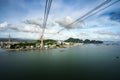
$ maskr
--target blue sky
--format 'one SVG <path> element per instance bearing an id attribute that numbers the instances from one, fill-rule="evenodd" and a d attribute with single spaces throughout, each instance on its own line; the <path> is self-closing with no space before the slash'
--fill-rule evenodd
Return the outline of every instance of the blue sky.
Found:
<path id="1" fill-rule="evenodd" d="M 70 37 L 78 38 L 82 39 L 86 39 L 105 40 L 120 40 L 120 1 L 117 3 L 98 13 L 79 23 L 71 26 L 66 26 L 71 23 L 75 20 L 94 8 L 106 0 L 53 0 L 49 16 L 44 38 L 61 39 L 66 39 Z M 0 38 L 5 37 L 9 34 L 14 38 L 18 38 L 35 39 L 39 39 L 41 34 L 42 29 L 41 29 L 44 11 L 45 4 L 45 0 L 0 0 Z M 112 1 L 104 6 L 106 6 L 115 1 L 118 1 L 116 0 L 110 0 Z M 58 34 L 56 33 L 59 31 L 64 28 L 65 29 Z"/>

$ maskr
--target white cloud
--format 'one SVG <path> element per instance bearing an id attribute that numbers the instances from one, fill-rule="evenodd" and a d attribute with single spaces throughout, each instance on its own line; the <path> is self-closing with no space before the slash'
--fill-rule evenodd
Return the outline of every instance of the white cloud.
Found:
<path id="1" fill-rule="evenodd" d="M 8 22 L 4 22 L 0 24 L 0 30 L 3 30 L 10 25 L 9 24 Z"/>
<path id="2" fill-rule="evenodd" d="M 89 6 L 91 7 L 85 6 L 88 4 L 83 2 L 84 4 L 83 5 L 81 2 L 77 4 L 75 0 L 75 5 L 70 6 L 72 5 L 65 4 L 63 0 L 57 0 L 53 1 L 49 17 L 48 16 L 48 21 L 46 30 L 45 31 L 45 36 L 43 37 L 47 38 L 58 39 L 58 38 L 63 39 L 65 39 L 69 37 L 73 37 L 83 39 L 99 39 L 103 40 L 108 39 L 119 39 L 119 35 L 116 35 L 119 33 L 115 33 L 109 30 L 110 28 L 114 27 L 114 31 L 116 28 L 116 27 L 120 26 L 120 23 L 110 20 L 108 16 L 107 17 L 105 16 L 93 15 L 95 16 L 91 17 L 87 20 L 86 19 L 85 25 L 82 23 L 75 24 L 68 26 L 71 23 L 76 19 L 81 16 L 83 15 L 100 3 L 97 2 L 102 2 L 102 0 L 98 1 L 90 2 L 94 5 Z M 43 18 L 42 12 L 43 13 L 45 13 L 40 10 L 39 11 L 35 10 L 29 10 L 29 12 L 22 20 L 23 22 L 23 19 L 25 24 L 20 23 L 16 25 L 14 23 L 8 26 L 8 24 L 9 23 L 5 22 L 1 24 L 0 25 L 0 30 L 4 28 L 7 30 L 11 30 L 16 32 L 13 33 L 18 34 L 14 36 L 16 37 L 19 36 L 19 37 L 28 38 L 40 38 L 41 33 L 42 29 L 41 28 L 42 24 L 42 20 L 41 18 L 40 20 L 41 14 Z M 62 29 L 63 28 L 65 29 L 59 34 L 57 34 L 58 31 Z M 75 29 L 79 29 L 78 30 L 74 31 Z M 18 20 L 19 23 L 19 21 L 17 18 L 16 21 Z M 82 30 L 82 31 L 80 30 L 81 28 Z M 81 0 L 77 0 L 79 1 Z M 80 5 L 80 3 L 82 4 Z M 112 23 L 112 27 L 111 25 Z M 71 33 L 70 31 L 71 29 Z M 104 30 L 101 30 L 102 29 Z M 20 32 L 22 33 L 19 33 Z"/>
<path id="3" fill-rule="evenodd" d="M 102 35 L 116 35 L 120 34 L 120 33 L 112 32 L 113 31 L 102 30 L 98 30 L 93 33 L 96 33 Z"/>
<path id="4" fill-rule="evenodd" d="M 111 16 L 99 16 L 101 17 L 96 17 L 96 19 L 92 20 L 93 19 L 89 20 L 88 20 L 85 22 L 87 27 L 91 27 L 92 29 L 93 25 L 95 27 L 99 27 L 100 28 L 104 27 L 108 28 L 109 27 L 114 27 L 112 26 L 116 27 L 115 26 L 119 27 L 120 25 L 120 23 L 116 21 L 111 20 L 110 17 Z"/>
<path id="5" fill-rule="evenodd" d="M 41 32 L 41 28 L 39 26 L 35 25 L 31 25 L 27 24 L 23 25 L 18 25 L 10 24 L 7 22 L 3 22 L 5 23 L 1 23 L 0 26 L 0 30 L 9 31 L 7 30 L 11 31 L 24 32 L 36 32 L 34 33 L 38 32 Z"/>
<path id="6" fill-rule="evenodd" d="M 110 35 L 99 35 L 97 36 L 93 39 L 102 40 L 109 41 L 118 40 L 119 41 L 120 40 L 120 36 L 118 35 L 114 36 Z"/>
<path id="7" fill-rule="evenodd" d="M 59 20 L 55 22 L 58 23 L 60 26 L 65 28 L 66 29 L 72 29 L 79 28 L 83 28 L 83 22 L 76 23 L 74 24 L 70 24 L 74 22 L 74 21 L 70 16 L 66 16 L 63 20 Z"/>
<path id="8" fill-rule="evenodd" d="M 36 19 L 28 19 L 24 21 L 22 21 L 26 24 L 35 25 L 41 27 L 42 27 L 42 19 L 38 19 L 40 18 Z"/>
<path id="9" fill-rule="evenodd" d="M 89 36 L 89 34 L 85 32 L 80 32 L 78 36 L 80 35 L 81 36 Z"/>
<path id="10" fill-rule="evenodd" d="M 24 32 L 25 32 L 38 33 L 42 32 L 41 31 L 41 28 L 39 26 L 33 25 L 25 25 L 21 28 L 19 28 L 19 31 Z"/>

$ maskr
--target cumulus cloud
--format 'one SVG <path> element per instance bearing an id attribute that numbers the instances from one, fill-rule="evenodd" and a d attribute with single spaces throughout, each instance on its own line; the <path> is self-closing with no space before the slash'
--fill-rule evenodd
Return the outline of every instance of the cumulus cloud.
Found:
<path id="1" fill-rule="evenodd" d="M 22 21 L 26 24 L 35 25 L 41 27 L 42 27 L 42 19 L 38 19 L 40 18 L 36 19 L 28 19 L 24 21 Z"/>
<path id="2" fill-rule="evenodd" d="M 80 35 L 81 36 L 89 36 L 89 34 L 85 32 L 80 32 L 78 36 Z"/>
<path id="3" fill-rule="evenodd" d="M 10 25 L 8 22 L 4 22 L 0 24 L 0 30 L 3 30 Z"/>
<path id="4" fill-rule="evenodd" d="M 96 17 L 96 19 L 92 20 L 87 20 L 85 23 L 85 29 L 88 29 L 93 31 L 94 29 L 94 31 L 103 29 L 104 30 L 108 30 L 108 28 L 111 32 L 111 30 L 115 30 L 114 31 L 119 29 L 120 27 L 120 23 L 114 20 L 112 20 L 111 21 L 110 16 L 99 16 L 101 17 Z M 100 31 L 103 32 L 105 31 Z"/>
<path id="5" fill-rule="evenodd" d="M 110 31 L 104 30 L 98 30 L 93 33 L 96 33 L 102 35 L 120 35 L 120 33 Z"/>
<path id="6" fill-rule="evenodd" d="M 39 26 L 35 25 L 26 25 L 28 24 L 23 25 L 19 25 L 9 24 L 8 22 L 4 22 L 0 24 L 0 30 L 2 30 L 9 31 L 7 30 L 12 31 L 25 32 L 37 33 L 41 32 L 41 28 Z"/>
<path id="7" fill-rule="evenodd" d="M 120 22 L 119 24 L 116 20 L 117 17 L 118 19 L 119 13 L 118 16 L 115 16 L 110 19 L 110 17 L 106 15 L 99 15 L 102 13 L 93 16 L 94 17 L 91 17 L 86 20 L 85 19 L 85 24 L 84 26 L 84 22 L 76 23 L 78 24 L 73 24 L 69 26 L 68 25 L 72 23 L 74 20 L 83 15 L 90 10 L 99 4 L 99 1 L 101 4 L 102 0 L 92 1 L 90 1 L 88 0 L 89 3 L 87 3 L 83 0 L 79 0 L 66 2 L 63 1 L 65 0 L 54 0 L 52 4 L 51 10 L 48 21 L 46 30 L 45 31 L 45 35 L 44 37 L 48 38 L 48 37 L 53 39 L 57 39 L 60 37 L 60 39 L 65 39 L 72 36 L 73 37 L 77 37 L 81 39 L 120 39 L 119 34 L 119 33 L 115 32 L 119 30 Z M 40 34 L 42 30 L 42 21 L 44 20 L 40 19 L 40 18 L 43 12 L 40 10 L 40 6 L 39 8 L 35 7 L 35 9 L 33 9 L 28 6 L 24 5 L 26 7 L 24 8 L 28 7 L 28 13 L 25 16 L 22 11 L 22 16 L 24 17 L 19 16 L 18 15 L 16 19 L 13 18 L 13 24 L 10 25 L 6 25 L 6 24 L 10 24 L 6 22 L 0 24 L 0 29 L 1 31 L 4 27 L 4 30 L 10 30 L 9 32 L 15 36 L 15 37 L 19 36 L 24 38 L 28 37 L 29 38 L 35 38 L 36 35 L 39 35 L 36 37 L 40 37 Z M 62 33 L 61 31 L 61 36 L 56 33 L 60 30 L 64 28 L 65 29 Z M 90 4 L 92 4 L 90 3 L 95 4 L 90 6 L 91 7 L 85 6 Z M 22 20 L 20 19 L 24 20 L 23 23 L 20 23 L 18 22 Z M 10 18 L 10 19 L 8 17 L 8 20 L 11 20 L 11 21 L 8 22 L 12 22 L 11 17 Z M 17 25 L 14 24 L 14 23 L 17 22 L 19 23 Z M 74 2 L 75 5 L 71 7 L 71 6 Z M 9 31 L 3 31 L 3 33 L 7 32 Z M 103 29 L 104 27 L 104 30 L 100 30 L 98 29 Z M 112 11 L 111 9 L 109 10 L 110 9 L 106 10 Z M 100 11 L 103 13 L 105 11 Z M 112 30 L 113 30 L 115 31 L 112 32 Z M 69 3 L 70 2 L 72 3 L 70 4 Z M 120 5 L 116 6 L 119 7 L 119 6 Z M 114 10 L 116 7 L 115 5 L 115 7 Z M 39 10 L 36 10 L 37 9 Z M 19 17 L 21 18 L 18 18 Z M 63 18 L 64 17 L 66 18 Z M 1 25 L 2 24 L 2 27 Z M 111 30 L 110 29 L 111 27 Z M 69 30 L 70 29 L 72 30 Z M 67 33 L 68 32 L 70 33 Z M 55 35 L 56 34 L 58 35 Z"/>
<path id="8" fill-rule="evenodd" d="M 120 40 L 120 36 L 119 35 L 113 36 L 109 35 L 105 35 L 101 36 L 103 35 L 99 35 L 97 36 L 93 39 L 99 40 L 103 40 L 108 41 L 106 40 L 110 41 L 117 40 L 119 41 Z"/>
<path id="9" fill-rule="evenodd" d="M 3 22 L 5 23 L 1 23 L 0 26 L 0 30 L 1 30 L 5 29 L 3 30 L 7 32 L 7 31 L 11 31 L 14 32 L 12 31 L 19 32 L 32 33 L 41 33 L 42 32 L 42 28 L 38 25 L 33 24 L 35 23 L 31 24 L 33 23 L 27 24 L 18 25 L 12 24 L 7 23 L 9 22 Z M 51 26 L 47 28 L 46 27 L 45 34 L 50 35 L 48 34 L 52 35 L 50 34 L 55 34 L 56 33 L 56 29 L 60 29 L 57 27 L 56 28 L 54 23 L 48 23 L 48 26 Z M 32 20 L 31 19 L 31 21 L 32 21 Z M 52 26 L 54 27 L 51 27 Z"/>
<path id="10" fill-rule="evenodd" d="M 57 23 L 62 27 L 66 29 L 72 29 L 79 28 L 83 28 L 83 22 L 75 23 L 77 24 L 72 24 L 71 23 L 75 22 L 74 21 L 70 16 L 66 16 L 64 19 L 56 21 L 56 23 Z M 70 26 L 69 24 L 70 24 L 71 24 Z"/>
<path id="11" fill-rule="evenodd" d="M 25 32 L 37 33 L 41 32 L 41 28 L 39 26 L 33 25 L 26 25 L 22 26 L 23 27 L 18 29 L 20 30 L 18 31 Z"/>
<path id="12" fill-rule="evenodd" d="M 33 19 L 28 19 L 22 22 L 25 23 L 26 25 L 30 25 L 39 26 L 41 29 L 43 25 L 43 19 L 37 18 Z M 56 26 L 56 23 L 51 20 L 52 21 L 48 21 L 46 25 L 46 28 L 52 27 Z"/>
<path id="13" fill-rule="evenodd" d="M 116 32 L 107 30 L 97 30 L 93 32 L 98 36 L 96 36 L 96 38 L 104 40 L 114 40 L 112 39 L 116 40 L 120 40 L 120 32 Z M 98 34 L 99 35 L 97 35 L 97 34 Z"/>

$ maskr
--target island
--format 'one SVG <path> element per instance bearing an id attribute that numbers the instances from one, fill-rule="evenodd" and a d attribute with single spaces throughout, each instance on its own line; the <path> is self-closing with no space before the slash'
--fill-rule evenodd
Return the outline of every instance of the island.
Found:
<path id="1" fill-rule="evenodd" d="M 76 38 L 70 38 L 66 40 L 59 40 L 47 39 L 43 40 L 43 45 L 44 45 L 42 49 L 41 46 L 41 41 L 39 40 L 26 40 L 14 39 L 10 41 L 9 39 L 9 41 L 5 40 L 0 41 L 0 47 L 8 50 L 39 50 L 43 49 L 41 50 L 45 49 L 49 49 L 62 48 L 71 47 L 80 45 L 89 44 L 102 44 L 103 42 L 104 41 L 92 40 L 86 39 L 84 40 Z"/>

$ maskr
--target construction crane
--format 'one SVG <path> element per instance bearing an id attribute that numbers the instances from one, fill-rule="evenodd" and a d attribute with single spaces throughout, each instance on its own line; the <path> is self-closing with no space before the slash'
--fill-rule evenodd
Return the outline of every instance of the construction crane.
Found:
<path id="1" fill-rule="evenodd" d="M 11 35 L 9 34 L 7 35 L 0 35 L 2 37 L 3 36 L 8 38 L 8 43 L 12 42 L 11 41 Z"/>
<path id="2" fill-rule="evenodd" d="M 0 35 L 1 36 L 8 37 L 8 41 L 5 40 L 5 41 L 1 41 L 0 44 L 1 47 L 5 46 L 2 44 L 5 42 L 7 44 L 7 48 L 10 48 L 11 42 L 11 35 L 9 34 L 7 35 Z"/>

